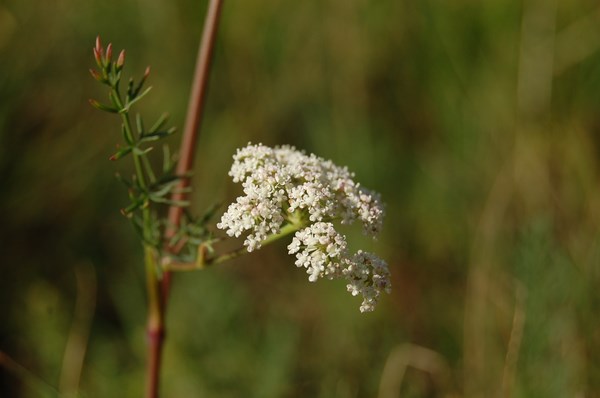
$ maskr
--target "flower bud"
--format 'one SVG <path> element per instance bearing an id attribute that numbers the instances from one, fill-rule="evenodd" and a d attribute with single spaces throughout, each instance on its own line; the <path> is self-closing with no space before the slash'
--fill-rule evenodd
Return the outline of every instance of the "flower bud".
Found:
<path id="1" fill-rule="evenodd" d="M 97 71 L 93 69 L 89 69 L 90 74 L 91 74 L 94 79 L 100 82 L 103 82 L 104 80 L 100 73 Z"/>
<path id="2" fill-rule="evenodd" d="M 125 59 L 125 50 L 122 50 L 120 53 L 116 62 L 116 66 L 117 70 L 119 70 L 123 68 Z"/>
<path id="3" fill-rule="evenodd" d="M 102 60 L 103 50 L 101 41 L 100 36 L 97 36 L 94 49 L 93 50 L 95 59 L 97 64 L 101 67 L 103 62 Z"/>
<path id="4" fill-rule="evenodd" d="M 112 56 L 112 43 L 109 43 L 106 50 L 106 64 L 108 64 L 111 62 Z"/>

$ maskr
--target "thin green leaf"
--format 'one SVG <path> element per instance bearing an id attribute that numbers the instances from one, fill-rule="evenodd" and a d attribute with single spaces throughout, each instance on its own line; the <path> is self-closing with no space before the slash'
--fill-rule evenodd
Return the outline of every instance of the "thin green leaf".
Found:
<path id="1" fill-rule="evenodd" d="M 128 102 L 134 97 L 133 92 L 133 88 L 134 82 L 133 78 L 130 78 L 128 82 L 127 92 L 126 101 Z"/>
<path id="2" fill-rule="evenodd" d="M 156 181 L 156 177 L 153 170 L 151 163 L 147 156 L 142 156 L 142 162 L 145 170 L 153 185 Z"/>
<path id="3" fill-rule="evenodd" d="M 140 114 L 138 113 L 136 113 L 136 125 L 138 132 L 139 136 L 142 137 L 144 136 L 144 128 L 142 119 Z"/>
<path id="4" fill-rule="evenodd" d="M 188 207 L 190 203 L 187 201 L 178 200 L 174 200 L 150 194 L 149 196 L 148 196 L 150 200 L 156 203 L 165 204 L 172 206 L 183 207 Z"/>
<path id="5" fill-rule="evenodd" d="M 164 126 L 168 120 L 169 116 L 169 114 L 165 112 L 161 115 L 148 131 L 148 133 L 154 133 L 156 132 Z"/>
<path id="6" fill-rule="evenodd" d="M 128 206 L 125 208 L 121 209 L 121 213 L 125 216 L 130 217 L 133 211 L 134 211 L 141 207 L 145 203 L 142 201 L 138 201 L 133 203 L 132 203 Z"/>
<path id="7" fill-rule="evenodd" d="M 142 143 L 147 143 L 157 141 L 165 136 L 158 135 L 154 134 L 150 135 L 147 135 L 141 138 L 140 141 Z"/>
<path id="8" fill-rule="evenodd" d="M 154 147 L 149 147 L 145 149 L 142 149 L 138 147 L 133 147 L 133 151 L 135 155 L 141 156 L 145 155 L 154 149 L 152 148 Z"/>
<path id="9" fill-rule="evenodd" d="M 139 95 L 138 94 L 143 86 L 150 73 L 150 67 L 147 67 L 139 83 L 135 89 L 132 93 L 132 97 L 130 98 L 135 98 Z"/>
<path id="10" fill-rule="evenodd" d="M 177 181 L 166 184 L 156 187 L 159 189 L 153 190 L 151 191 L 151 195 L 160 196 L 158 197 L 163 197 L 168 194 L 171 193 L 176 184 L 178 184 L 178 181 Z"/>
<path id="11" fill-rule="evenodd" d="M 125 156 L 131 152 L 133 148 L 129 146 L 121 149 L 114 154 L 109 158 L 111 161 L 115 161 Z"/>
<path id="12" fill-rule="evenodd" d="M 170 173 L 171 169 L 171 158 L 169 146 L 165 144 L 164 146 L 163 144 L 163 173 L 165 174 Z"/>
<path id="13" fill-rule="evenodd" d="M 99 110 L 104 111 L 111 113 L 119 113 L 119 109 L 109 105 L 103 104 L 95 100 L 91 99 L 90 98 L 89 102 L 93 107 Z"/>
<path id="14" fill-rule="evenodd" d="M 173 134 L 176 130 L 174 129 L 170 129 L 165 131 L 160 131 L 152 133 L 145 134 L 141 139 L 140 141 L 145 142 L 149 142 L 158 140 L 169 136 Z"/>
<path id="15" fill-rule="evenodd" d="M 152 88 L 152 86 L 150 86 L 141 94 L 137 96 L 130 100 L 120 112 L 121 113 L 125 113 L 129 111 L 129 110 L 132 106 L 134 104 L 140 100 L 149 93 Z"/>

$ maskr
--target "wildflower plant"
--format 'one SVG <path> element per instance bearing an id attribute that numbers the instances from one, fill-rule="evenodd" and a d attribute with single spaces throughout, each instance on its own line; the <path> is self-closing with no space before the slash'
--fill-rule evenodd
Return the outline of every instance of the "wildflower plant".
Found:
<path id="1" fill-rule="evenodd" d="M 148 129 L 140 113 L 134 113 L 134 106 L 150 92 L 151 88 L 144 88 L 150 73 L 149 67 L 137 82 L 132 78 L 122 89 L 122 74 L 125 63 L 125 52 L 121 51 L 114 60 L 110 43 L 105 49 L 98 37 L 93 51 L 97 69 L 90 70 L 92 77 L 108 88 L 108 102 L 90 101 L 95 108 L 117 115 L 121 123 L 122 143 L 109 160 L 132 159 L 134 174 L 129 178 L 118 176 L 127 188 L 130 203 L 120 211 L 129 218 L 139 235 L 144 249 L 148 292 L 148 332 L 149 340 L 148 397 L 158 397 L 158 378 L 164 334 L 165 309 L 171 272 L 197 270 L 255 251 L 268 244 L 289 235 L 294 234 L 287 248 L 297 267 L 305 269 L 311 283 L 323 278 L 345 280 L 348 291 L 354 296 L 362 295 L 361 312 L 373 311 L 382 293 L 390 291 L 390 274 L 386 262 L 373 254 L 360 250 L 354 253 L 348 247 L 346 238 L 335 226 L 360 223 L 365 234 L 375 238 L 381 229 L 384 211 L 380 196 L 354 181 L 354 175 L 346 168 L 314 155 L 309 155 L 290 146 L 271 147 L 249 144 L 235 153 L 229 174 L 235 183 L 241 183 L 243 193 L 227 209 L 214 227 L 210 225 L 215 208 L 195 218 L 186 210 L 189 203 L 185 198 L 190 189 L 187 184 L 195 131 L 198 127 L 208 67 L 220 5 L 219 0 L 211 0 L 204 33 L 210 39 L 203 39 L 192 96 L 188 120 L 178 163 L 174 160 L 167 145 L 162 145 L 162 152 L 155 149 L 156 144 L 175 133 L 175 128 L 166 128 L 167 114 L 160 116 Z M 215 246 L 220 240 L 244 236 L 242 247 L 230 252 L 218 253 Z"/>

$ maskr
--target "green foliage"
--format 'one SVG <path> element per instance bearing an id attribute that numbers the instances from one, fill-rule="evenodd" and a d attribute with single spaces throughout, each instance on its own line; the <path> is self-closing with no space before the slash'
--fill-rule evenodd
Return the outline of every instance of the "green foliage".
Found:
<path id="1" fill-rule="evenodd" d="M 162 170 L 160 174 L 156 173 L 149 157 L 154 148 L 155 141 L 166 139 L 176 131 L 175 127 L 165 128 L 169 114 L 163 113 L 149 129 L 145 129 L 143 119 L 139 113 L 135 113 L 135 130 L 131 118 L 132 107 L 149 93 L 152 87 L 143 88 L 151 72 L 148 66 L 138 83 L 131 77 L 123 94 L 120 88 L 121 77 L 125 61 L 125 50 L 121 51 L 117 59 L 112 61 L 112 42 L 104 49 L 98 36 L 93 52 L 99 71 L 90 68 L 91 76 L 100 83 L 109 87 L 109 105 L 91 99 L 90 104 L 99 110 L 120 115 L 122 121 L 121 130 L 125 145 L 121 147 L 109 159 L 115 161 L 131 155 L 135 168 L 135 173 L 129 181 L 117 173 L 117 178 L 127 187 L 130 204 L 121 210 L 122 214 L 131 219 L 134 227 L 144 244 L 153 248 L 156 253 L 161 253 L 166 243 L 166 231 L 171 227 L 165 219 L 165 211 L 160 212 L 161 205 L 187 207 L 189 202 L 172 198 L 175 193 L 186 193 L 192 191 L 183 182 L 183 178 L 190 177 L 175 174 L 176 163 L 171 157 L 169 147 L 165 144 L 163 148 Z M 204 224 L 197 224 L 187 212 L 183 228 L 178 228 L 168 243 L 172 245 L 181 243 L 179 250 L 184 252 L 187 259 L 198 251 L 198 247 L 209 235 L 204 225 L 208 221 L 207 217 L 197 219 Z"/>

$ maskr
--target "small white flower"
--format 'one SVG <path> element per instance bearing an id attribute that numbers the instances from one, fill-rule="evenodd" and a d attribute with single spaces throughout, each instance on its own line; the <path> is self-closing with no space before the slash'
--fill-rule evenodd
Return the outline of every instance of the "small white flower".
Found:
<path id="1" fill-rule="evenodd" d="M 342 260 L 346 255 L 346 242 L 344 237 L 335 231 L 333 224 L 329 223 L 318 222 L 307 227 L 297 232 L 288 248 L 289 254 L 296 254 L 297 259 L 296 264 L 299 267 L 305 267 L 309 275 L 309 281 L 314 282 L 320 277 L 327 277 L 330 279 L 342 275 Z"/>
<path id="2" fill-rule="evenodd" d="M 347 287 L 348 291 L 354 296 L 362 294 L 363 298 L 363 302 L 360 308 L 361 312 L 373 311 L 382 291 L 389 293 L 391 289 L 390 275 L 387 263 L 373 254 L 359 250 L 355 255 L 350 258 L 346 259 L 347 265 L 343 272 L 348 282 Z"/>

